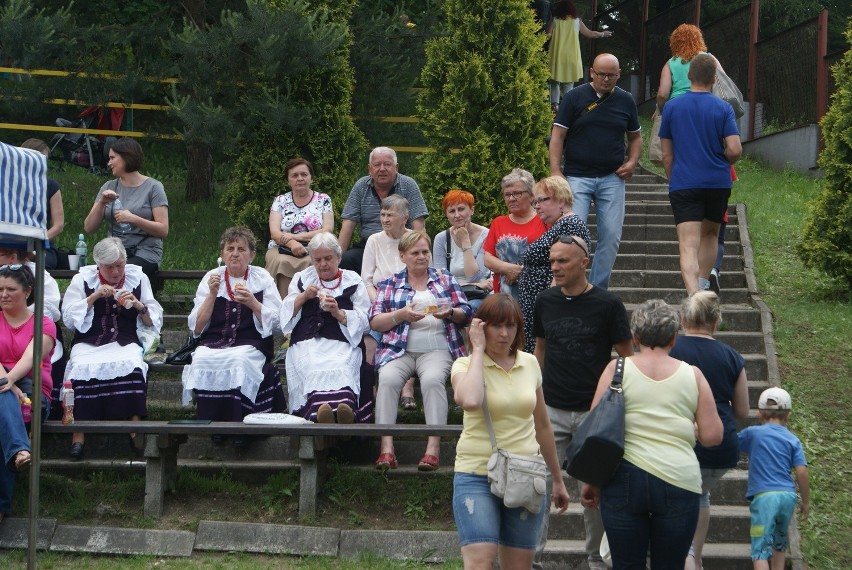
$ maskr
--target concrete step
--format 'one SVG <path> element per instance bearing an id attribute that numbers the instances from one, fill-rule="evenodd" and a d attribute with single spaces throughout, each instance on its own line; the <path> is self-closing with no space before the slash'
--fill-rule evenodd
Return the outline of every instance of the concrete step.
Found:
<path id="1" fill-rule="evenodd" d="M 673 241 L 676 245 L 677 241 L 677 230 L 673 221 L 671 224 L 624 224 L 621 229 L 621 241 Z M 736 226 L 727 226 L 725 229 L 725 241 L 738 242 L 740 238 L 740 229 Z M 593 241 L 597 240 L 597 225 L 591 223 L 588 227 Z"/>
<path id="2" fill-rule="evenodd" d="M 750 545 L 741 543 L 723 543 L 719 544 L 706 544 L 704 548 L 703 567 L 707 570 L 752 570 L 752 564 L 750 558 Z M 548 540 L 544 555 L 543 562 L 546 570 L 588 570 L 583 540 Z"/>
<path id="3" fill-rule="evenodd" d="M 707 543 L 718 543 L 723 542 L 734 543 L 747 542 L 749 538 L 750 517 L 748 505 L 724 505 L 711 503 L 711 522 L 707 539 Z M 583 508 L 578 501 L 572 500 L 567 511 L 561 515 L 555 514 L 555 510 L 550 516 L 550 525 L 548 533 L 548 543 L 552 540 L 582 540 L 584 536 Z"/>
<path id="4" fill-rule="evenodd" d="M 638 289 L 626 287 L 610 287 L 609 291 L 617 296 L 626 304 L 638 304 L 654 298 L 662 299 L 667 303 L 675 305 L 679 305 L 686 294 L 681 282 L 680 287 L 648 289 Z M 745 288 L 730 288 L 722 291 L 720 297 L 722 304 L 731 304 L 742 305 L 748 303 L 750 299 L 749 291 Z"/>
<path id="5" fill-rule="evenodd" d="M 622 241 L 619 248 L 619 257 L 623 254 L 641 254 L 652 256 L 660 254 L 668 256 L 679 255 L 678 245 L 676 238 L 653 241 L 645 240 L 630 240 Z M 726 241 L 724 249 L 724 256 L 742 256 L 742 248 L 740 242 Z"/>
<path id="6" fill-rule="evenodd" d="M 643 253 L 636 253 L 630 254 L 624 253 L 620 250 L 614 266 L 614 270 L 646 270 L 679 271 L 679 255 L 673 254 L 660 254 L 650 255 Z M 723 256 L 722 267 L 722 277 L 726 273 L 739 272 L 743 272 L 743 260 L 741 255 L 734 255 L 732 254 Z M 184 324 L 187 318 L 183 317 Z M 622 244 L 622 250 L 625 244 Z"/>
<path id="7" fill-rule="evenodd" d="M 753 377 L 750 372 L 749 361 L 747 358 L 746 363 L 746 372 L 748 380 L 749 396 L 749 403 L 750 409 L 757 409 L 760 395 L 762 392 L 770 387 L 765 375 L 761 377 L 756 373 Z M 760 355 L 764 360 L 765 365 L 765 355 Z"/>
<path id="8" fill-rule="evenodd" d="M 675 224 L 673 215 L 670 209 L 666 211 L 662 209 L 650 208 L 637 208 L 644 211 L 634 211 L 630 206 L 626 206 L 624 224 L 629 225 L 639 225 L 643 224 L 660 225 L 670 225 L 674 228 Z M 588 226 L 596 225 L 596 214 L 593 209 L 588 216 L 586 222 Z M 729 213 L 728 225 L 733 226 L 737 225 L 737 218 L 736 214 Z"/>
<path id="9" fill-rule="evenodd" d="M 665 241 L 669 240 L 677 244 L 677 235 L 675 223 L 669 224 L 624 224 L 622 227 L 622 242 L 627 241 Z M 725 231 L 725 241 L 739 242 L 739 227 L 728 225 Z M 588 226 L 589 231 L 593 241 L 597 240 L 597 226 L 593 224 Z"/>
<path id="10" fill-rule="evenodd" d="M 634 174 L 627 185 L 628 186 L 635 184 L 649 184 L 662 183 L 658 175 L 651 173 L 644 173 L 642 174 Z"/>
<path id="11" fill-rule="evenodd" d="M 684 286 L 681 274 L 678 270 L 645 269 L 641 270 L 613 270 L 609 284 L 610 289 L 616 288 L 655 289 L 670 289 Z M 744 289 L 748 287 L 744 272 L 729 272 L 720 274 L 721 296 L 731 289 Z M 682 293 L 685 297 L 685 288 Z"/>
<path id="12" fill-rule="evenodd" d="M 649 203 L 631 203 L 625 205 L 625 218 L 624 223 L 633 225 L 638 224 L 664 224 L 675 225 L 673 214 L 670 207 L 668 209 L 652 207 Z M 586 225 L 592 225 L 596 224 L 596 214 L 593 207 L 587 218 Z M 738 219 L 735 210 L 729 212 L 728 225 L 736 225 Z"/>

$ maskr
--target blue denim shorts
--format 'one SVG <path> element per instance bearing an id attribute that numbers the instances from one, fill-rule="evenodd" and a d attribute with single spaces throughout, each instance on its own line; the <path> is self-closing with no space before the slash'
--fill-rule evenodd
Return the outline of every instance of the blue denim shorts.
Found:
<path id="1" fill-rule="evenodd" d="M 456 473 L 454 477 L 453 511 L 459 537 L 460 546 L 478 543 L 494 543 L 508 547 L 535 550 L 538 545 L 543 521 L 549 510 L 545 504 L 537 515 L 523 508 L 507 508 L 501 499 L 491 493 L 487 476 L 464 473 Z"/>

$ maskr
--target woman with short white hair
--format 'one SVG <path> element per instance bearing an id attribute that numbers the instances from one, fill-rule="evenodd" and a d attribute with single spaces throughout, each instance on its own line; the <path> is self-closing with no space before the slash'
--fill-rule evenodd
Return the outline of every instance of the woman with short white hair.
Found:
<path id="1" fill-rule="evenodd" d="M 369 328 L 367 315 L 371 304 L 364 284 L 357 272 L 339 269 L 342 250 L 335 236 L 329 233 L 314 235 L 306 249 L 313 265 L 294 275 L 287 295 L 282 303 L 280 314 L 283 332 L 291 336 L 286 362 L 289 407 L 292 413 L 320 423 L 352 423 L 356 421 L 366 421 L 372 417 L 372 369 L 363 370 L 363 336 Z"/>
<path id="2" fill-rule="evenodd" d="M 64 378 L 71 381 L 75 392 L 74 415 L 77 420 L 138 420 L 146 414 L 147 374 L 148 366 L 143 359 L 143 347 L 138 332 L 144 329 L 154 338 L 158 337 L 162 323 L 162 308 L 154 297 L 149 280 L 139 266 L 126 263 L 127 255 L 121 239 L 109 236 L 97 243 L 93 249 L 94 265 L 83 266 L 73 278 L 64 295 L 62 313 L 63 323 L 74 332 L 73 345 Z M 84 433 L 73 433 L 70 454 L 74 462 L 83 458 Z"/>

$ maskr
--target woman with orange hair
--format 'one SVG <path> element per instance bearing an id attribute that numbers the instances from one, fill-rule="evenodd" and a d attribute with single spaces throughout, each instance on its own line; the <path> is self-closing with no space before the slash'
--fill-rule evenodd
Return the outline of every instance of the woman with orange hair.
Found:
<path id="1" fill-rule="evenodd" d="M 669 40 L 672 56 L 662 68 L 657 96 L 657 105 L 660 112 L 667 101 L 690 90 L 690 82 L 687 76 L 691 60 L 700 53 L 707 53 L 707 48 L 701 31 L 697 26 L 690 24 L 680 24 L 672 33 Z M 721 67 L 717 61 L 717 67 Z"/>
<path id="2" fill-rule="evenodd" d="M 488 233 L 488 229 L 471 221 L 474 210 L 474 197 L 470 192 L 458 189 L 451 189 L 442 199 L 442 209 L 451 225 L 448 229 L 436 235 L 434 241 L 434 267 L 448 271 L 454 275 L 468 297 L 468 302 L 475 310 L 494 286 L 490 271 L 484 265 L 484 243 Z"/>
<path id="3" fill-rule="evenodd" d="M 691 83 L 687 77 L 692 59 L 700 53 L 706 53 L 707 48 L 701 31 L 697 26 L 689 24 L 681 24 L 672 33 L 669 40 L 672 56 L 663 67 L 657 94 L 657 110 L 654 115 L 661 114 L 665 103 L 690 90 Z M 725 230 L 728 220 L 728 215 L 726 210 L 719 231 L 717 257 L 709 278 L 711 290 L 719 294 L 720 286 L 720 274 L 724 248 Z M 739 180 L 732 164 L 730 170 L 732 182 Z M 723 68 L 718 60 L 714 57 L 717 68 Z"/>

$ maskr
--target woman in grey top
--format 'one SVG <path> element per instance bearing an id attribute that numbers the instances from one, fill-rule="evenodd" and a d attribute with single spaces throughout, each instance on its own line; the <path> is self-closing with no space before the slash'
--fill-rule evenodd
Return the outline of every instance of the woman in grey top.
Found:
<path id="1" fill-rule="evenodd" d="M 139 144 L 132 138 L 120 138 L 110 148 L 108 166 L 117 178 L 104 184 L 99 191 L 94 204 L 84 221 L 84 231 L 88 234 L 94 233 L 105 220 L 108 224 L 108 234 L 121 240 L 127 252 L 127 263 L 140 266 L 153 285 L 163 254 L 163 240 L 169 233 L 168 202 L 162 183 L 139 172 L 144 160 L 143 152 Z"/>

